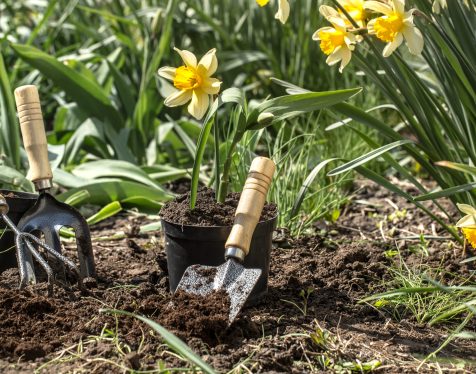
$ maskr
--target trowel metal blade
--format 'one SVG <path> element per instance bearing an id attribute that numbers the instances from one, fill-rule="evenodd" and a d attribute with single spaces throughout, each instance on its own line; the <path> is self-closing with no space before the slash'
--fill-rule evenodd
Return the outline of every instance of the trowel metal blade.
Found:
<path id="1" fill-rule="evenodd" d="M 198 265 L 193 265 L 187 268 L 175 292 L 180 290 L 186 292 L 197 295 L 206 296 L 215 291 L 225 290 L 230 299 L 230 304 L 229 323 L 231 324 L 243 306 L 262 273 L 261 269 L 245 269 L 243 265 L 232 259 L 230 259 L 223 264 L 217 267 Z"/>

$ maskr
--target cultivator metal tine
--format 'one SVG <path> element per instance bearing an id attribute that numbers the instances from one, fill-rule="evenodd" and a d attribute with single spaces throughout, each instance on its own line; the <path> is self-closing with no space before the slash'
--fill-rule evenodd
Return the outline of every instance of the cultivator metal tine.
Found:
<path id="1" fill-rule="evenodd" d="M 20 289 L 24 288 L 30 284 L 36 283 L 36 279 L 32 256 L 39 263 L 47 275 L 48 283 L 48 294 L 50 297 L 53 293 L 53 284 L 55 279 L 53 270 L 34 245 L 35 244 L 38 248 L 42 248 L 51 256 L 69 268 L 76 275 L 80 289 L 84 290 L 81 273 L 77 266 L 70 259 L 63 255 L 48 244 L 39 239 L 38 237 L 30 233 L 20 231 L 12 221 L 7 217 L 8 208 L 5 201 L 0 194 L 0 212 L 1 217 L 10 229 L 14 232 L 15 238 L 16 250 L 20 279 Z M 60 240 L 58 234 L 53 234 L 50 232 L 44 234 L 44 237 L 51 242 L 60 244 Z"/>
<path id="2" fill-rule="evenodd" d="M 20 284 L 19 288 L 21 289 L 25 287 L 30 284 L 36 284 L 36 279 L 31 251 L 29 251 L 25 248 L 26 244 L 22 239 L 22 234 L 8 218 L 9 217 L 1 216 L 7 224 L 14 232 L 15 237 L 16 253 L 20 279 Z"/>
<path id="3" fill-rule="evenodd" d="M 54 275 L 53 271 L 46 261 L 41 255 L 34 247 L 31 243 L 26 237 L 26 236 L 23 232 L 22 235 L 22 239 L 35 259 L 36 259 L 47 275 L 48 291 L 48 296 L 52 296 L 53 294 L 53 287 Z"/>
<path id="4" fill-rule="evenodd" d="M 96 277 L 94 258 L 92 245 L 90 232 L 86 221 L 83 216 L 75 212 L 75 220 L 70 222 L 71 227 L 74 229 L 75 233 L 76 242 L 78 257 L 80 265 L 80 273 L 82 277 Z"/>
<path id="5" fill-rule="evenodd" d="M 61 253 L 61 241 L 58 232 L 55 230 L 48 230 L 41 226 L 41 231 L 43 235 L 44 242 L 48 248 L 54 248 L 56 253 Z M 47 250 L 47 260 L 50 267 L 52 267 L 57 275 L 56 277 L 58 278 L 58 276 L 64 279 L 66 278 L 66 275 L 64 263 L 60 260 L 54 254 Z M 41 245 L 41 241 L 37 241 L 37 245 L 46 249 L 45 247 Z"/>

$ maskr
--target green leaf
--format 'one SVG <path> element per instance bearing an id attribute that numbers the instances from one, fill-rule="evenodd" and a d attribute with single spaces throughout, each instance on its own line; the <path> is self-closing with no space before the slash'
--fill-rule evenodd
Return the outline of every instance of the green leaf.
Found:
<path id="1" fill-rule="evenodd" d="M 340 166 L 334 169 L 327 174 L 329 176 L 337 175 L 353 169 L 370 161 L 376 158 L 392 149 L 404 144 L 408 144 L 413 142 L 410 140 L 401 140 L 381 147 L 370 152 Z"/>
<path id="2" fill-rule="evenodd" d="M 104 178 L 111 177 L 124 179 L 134 181 L 163 191 L 162 187 L 154 180 L 147 175 L 141 168 L 129 162 L 117 160 L 99 160 L 82 164 L 81 164 L 72 170 L 72 174 L 78 177 L 88 179 L 94 179 L 104 177 Z"/>
<path id="3" fill-rule="evenodd" d="M 81 190 L 76 192 L 76 193 L 72 195 L 64 201 L 67 204 L 72 206 L 76 206 L 80 204 L 90 198 L 90 195 L 88 191 L 84 190 Z"/>
<path id="4" fill-rule="evenodd" d="M 6 184 L 11 185 L 13 189 L 20 189 L 24 191 L 30 192 L 34 192 L 34 187 L 32 183 L 21 173 L 14 169 L 4 165 L 0 165 L 0 182 Z"/>
<path id="5" fill-rule="evenodd" d="M 90 198 L 87 202 L 90 204 L 103 206 L 115 201 L 122 201 L 129 198 L 138 196 L 158 202 L 164 202 L 173 198 L 173 196 L 167 192 L 156 188 L 135 182 L 110 179 L 104 179 L 102 180 L 96 180 L 87 182 L 79 187 L 70 189 L 68 191 L 57 196 L 59 200 L 64 201 L 72 195 L 81 190 L 85 190 L 90 194 Z"/>
<path id="6" fill-rule="evenodd" d="M 79 153 L 83 147 L 84 141 L 89 137 L 97 139 L 97 146 L 94 148 L 100 148 L 100 153 L 109 154 L 105 140 L 105 136 L 102 123 L 96 119 L 88 118 L 76 129 L 71 137 L 66 144 L 65 151 L 65 161 L 67 165 L 74 163 L 77 158 Z"/>
<path id="7" fill-rule="evenodd" d="M 73 188 L 80 187 L 80 186 L 91 182 L 89 179 L 85 178 L 81 178 L 77 177 L 70 173 L 65 171 L 62 169 L 57 169 L 53 171 L 53 181 L 61 186 L 68 188 Z"/>
<path id="8" fill-rule="evenodd" d="M 108 97 L 101 87 L 96 82 L 89 79 L 62 63 L 52 56 L 33 47 L 17 44 L 11 44 L 12 48 L 20 58 L 38 70 L 54 82 L 54 84 L 64 90 L 66 94 L 76 101 L 85 112 L 108 123 L 117 130 L 123 128 L 123 121 L 121 116 L 112 105 Z"/>
<path id="9" fill-rule="evenodd" d="M 160 335 L 164 340 L 168 347 L 181 356 L 198 367 L 206 373 L 211 374 L 216 374 L 215 370 L 206 363 L 187 346 L 183 341 L 159 324 L 145 317 L 138 315 L 129 312 L 111 309 L 101 309 L 100 312 L 114 314 L 123 315 L 135 318 L 145 323 Z"/>
<path id="10" fill-rule="evenodd" d="M 122 207 L 120 203 L 117 201 L 115 201 L 105 206 L 99 211 L 95 214 L 87 219 L 87 221 L 89 225 L 93 225 L 102 221 L 117 214 L 122 211 Z"/>
<path id="11" fill-rule="evenodd" d="M 120 203 L 115 201 L 109 204 L 108 204 L 101 209 L 95 214 L 91 216 L 86 220 L 89 226 L 96 224 L 104 220 L 117 214 L 122 211 L 122 207 Z M 75 234 L 73 230 L 65 227 L 60 228 L 60 235 L 67 238 L 74 238 Z M 79 192 L 84 192 L 83 190 Z"/>
<path id="12" fill-rule="evenodd" d="M 464 164 L 454 162 L 446 161 L 438 161 L 440 162 L 435 162 L 435 165 L 441 166 L 455 170 L 457 170 L 471 175 L 476 176 L 476 167 Z"/>
<path id="13" fill-rule="evenodd" d="M 270 124 L 297 116 L 303 113 L 307 113 L 331 106 L 346 100 L 360 92 L 361 88 L 334 91 L 301 93 L 283 96 L 265 101 L 259 105 L 252 111 L 247 119 L 246 129 L 250 130 L 257 130 L 270 125 Z M 261 113 L 271 113 L 274 117 L 273 121 L 264 125 L 257 122 Z"/>
<path id="14" fill-rule="evenodd" d="M 438 198 L 452 196 L 458 193 L 460 193 L 475 189 L 476 187 L 476 182 L 472 182 L 467 184 L 456 186 L 450 188 L 421 195 L 413 199 L 416 201 L 424 201 L 438 199 Z"/>
<path id="15" fill-rule="evenodd" d="M 338 160 L 338 158 L 332 158 L 323 161 L 316 165 L 305 180 L 299 191 L 295 201 L 292 208 L 289 218 L 295 217 L 298 213 L 302 203 L 309 188 L 320 171 L 329 163 L 333 161 Z"/>
<path id="16" fill-rule="evenodd" d="M 140 196 L 134 196 L 122 200 L 121 203 L 125 208 L 136 208 L 145 213 L 150 214 L 157 214 L 163 206 L 163 203 L 159 202 Z"/>
<path id="17" fill-rule="evenodd" d="M 20 146 L 19 125 L 17 124 L 16 111 L 13 97 L 13 93 L 4 62 L 3 55 L 0 45 L 0 152 L 3 151 L 12 160 L 14 165 L 18 168 L 20 167 Z"/>

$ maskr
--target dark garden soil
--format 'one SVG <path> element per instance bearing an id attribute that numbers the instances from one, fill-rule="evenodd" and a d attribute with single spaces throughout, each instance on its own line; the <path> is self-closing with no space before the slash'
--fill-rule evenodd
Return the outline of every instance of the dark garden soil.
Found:
<path id="1" fill-rule="evenodd" d="M 189 209 L 190 201 L 190 195 L 188 192 L 179 196 L 174 200 L 165 204 L 161 211 L 161 217 L 167 221 L 183 225 L 212 226 L 225 226 L 232 225 L 235 213 L 240 197 L 240 193 L 229 193 L 226 198 L 224 203 L 218 204 L 214 202 L 215 196 L 214 190 L 205 187 L 201 187 L 197 195 L 196 207 L 192 211 Z M 277 209 L 276 205 L 271 203 L 264 206 L 261 216 L 260 221 L 266 221 L 275 217 L 277 213 Z"/>
<path id="2" fill-rule="evenodd" d="M 134 370 L 150 370 L 160 366 L 180 368 L 188 366 L 166 347 L 158 334 L 141 321 L 130 317 L 103 312 L 99 309 L 117 309 L 137 313 L 162 324 L 188 343 L 203 359 L 222 373 L 236 367 L 244 372 L 325 372 L 323 362 L 327 362 L 328 371 L 363 363 L 382 362 L 378 372 L 393 373 L 414 373 L 420 367 L 421 372 L 436 372 L 436 364 L 420 361 L 447 339 L 448 330 L 441 326 L 430 327 L 417 321 L 409 314 L 401 313 L 401 320 L 394 318 L 388 309 L 378 309 L 366 303 L 358 303 L 363 297 L 385 290 L 383 283 L 390 280 L 389 266 L 401 258 L 388 253 L 398 248 L 409 267 L 418 268 L 422 262 L 440 265 L 442 278 L 450 280 L 452 272 L 469 277 L 472 270 L 462 263 L 462 248 L 450 240 L 432 240 L 422 251 L 418 237 L 422 233 L 439 237 L 447 235 L 421 213 L 403 200 L 373 185 L 359 183 L 352 201 L 335 224 L 316 223 L 316 234 L 298 239 L 292 238 L 283 230 L 276 230 L 272 255 L 268 295 L 254 305 L 246 307 L 230 327 L 226 328 L 228 301 L 219 295 L 206 301 L 181 294 L 172 297 L 168 291 L 167 269 L 160 231 L 138 236 L 138 225 L 146 223 L 146 218 L 135 215 L 124 215 L 96 225 L 93 232 L 98 281 L 87 280 L 88 294 L 82 296 L 75 286 L 70 291 L 55 286 L 55 296 L 47 299 L 45 285 L 41 284 L 22 291 L 17 291 L 18 273 L 11 269 L 0 276 L 0 373 L 29 373 L 35 369 L 42 373 L 76 372 L 93 373 L 122 373 Z M 440 352 L 439 359 L 476 361 L 476 342 L 469 340 L 455 340 Z M 67 242 L 64 253 L 74 258 L 74 247 Z M 458 372 L 465 372 L 448 362 L 439 366 Z M 113 240 L 104 237 L 125 232 L 125 237 Z M 476 370 L 466 366 L 468 373 Z"/>

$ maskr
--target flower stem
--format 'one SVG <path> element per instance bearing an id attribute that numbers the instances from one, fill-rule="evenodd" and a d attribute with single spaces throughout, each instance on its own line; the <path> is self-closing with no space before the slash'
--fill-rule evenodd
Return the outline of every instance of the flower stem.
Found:
<path id="1" fill-rule="evenodd" d="M 224 164 L 222 177 L 221 178 L 220 183 L 217 194 L 217 202 L 222 203 L 224 202 L 228 192 L 229 182 L 229 175 L 233 156 L 236 146 L 239 142 L 244 134 L 244 132 L 237 132 L 234 137 L 227 153 L 227 156 Z"/>
<path id="2" fill-rule="evenodd" d="M 216 115 L 214 121 L 215 119 L 214 130 L 213 128 L 214 134 L 214 141 L 215 145 L 214 149 L 215 157 L 215 169 L 214 173 L 215 183 L 215 191 L 218 191 L 220 187 L 220 146 L 219 137 L 218 120 L 218 116 Z"/>

